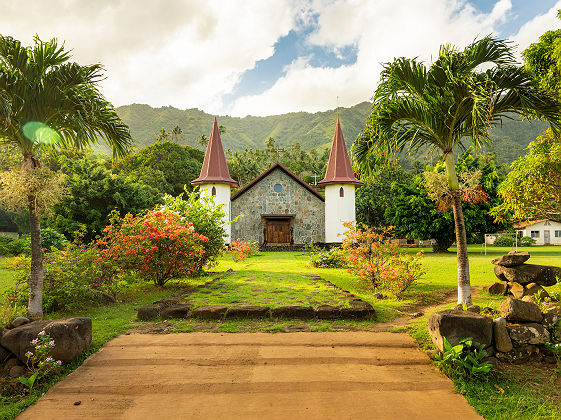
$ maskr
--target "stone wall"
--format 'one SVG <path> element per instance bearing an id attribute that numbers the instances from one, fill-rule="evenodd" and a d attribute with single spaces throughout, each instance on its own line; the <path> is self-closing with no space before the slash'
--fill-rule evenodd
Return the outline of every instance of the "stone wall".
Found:
<path id="1" fill-rule="evenodd" d="M 324 211 L 324 202 L 314 195 L 282 170 L 277 168 L 237 198 L 231 204 L 232 221 L 239 215 L 244 215 L 232 224 L 232 239 L 240 238 L 245 241 L 255 240 L 260 244 L 264 243 L 263 222 L 263 216 L 270 215 L 279 215 L 283 214 L 294 215 L 293 226 L 293 244 L 303 244 L 312 240 L 320 243 L 324 242 L 325 234 Z M 282 192 L 275 192 L 273 188 L 277 183 L 282 186 Z"/>

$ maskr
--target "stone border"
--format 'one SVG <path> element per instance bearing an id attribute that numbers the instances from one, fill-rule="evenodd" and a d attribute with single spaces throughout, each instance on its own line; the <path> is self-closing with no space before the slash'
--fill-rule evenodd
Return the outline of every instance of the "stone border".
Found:
<path id="1" fill-rule="evenodd" d="M 304 306 L 290 305 L 273 308 L 262 306 L 240 306 L 232 307 L 221 305 L 207 305 L 192 309 L 188 304 L 180 304 L 179 301 L 193 293 L 199 289 L 204 288 L 222 279 L 235 271 L 228 271 L 210 281 L 196 287 L 186 293 L 156 301 L 152 304 L 139 308 L 137 314 L 138 319 L 142 321 L 152 321 L 158 318 L 167 319 L 191 319 L 189 318 L 220 320 L 229 319 L 294 319 L 307 320 L 316 319 L 333 320 L 337 319 L 350 320 L 363 320 L 375 318 L 375 311 L 371 304 L 366 302 L 347 291 L 316 275 L 306 275 L 311 279 L 322 282 L 342 293 L 349 299 L 350 307 L 342 308 L 329 305 L 321 305 L 315 309 L 310 306 Z"/>

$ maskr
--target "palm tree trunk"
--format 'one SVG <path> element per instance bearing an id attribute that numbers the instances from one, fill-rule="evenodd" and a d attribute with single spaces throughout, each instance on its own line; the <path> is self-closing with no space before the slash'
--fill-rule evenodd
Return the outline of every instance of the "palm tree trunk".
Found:
<path id="1" fill-rule="evenodd" d="M 29 215 L 30 225 L 31 247 L 30 291 L 28 306 L 28 311 L 31 316 L 42 318 L 43 316 L 42 306 L 43 290 L 43 274 L 42 247 L 40 229 L 40 218 L 36 207 L 35 196 L 29 196 Z"/>
<path id="2" fill-rule="evenodd" d="M 468 254 L 466 234 L 460 191 L 453 191 L 453 210 L 455 226 L 457 253 L 458 287 L 458 303 L 461 304 L 472 305 Z"/>
<path id="3" fill-rule="evenodd" d="M 450 152 L 444 155 L 450 189 L 452 194 L 452 203 L 454 218 L 456 239 L 457 255 L 458 287 L 458 304 L 464 304 L 468 305 L 472 305 L 468 255 L 467 248 L 467 243 L 465 225 L 461 200 L 461 196 L 456 171 L 453 153 Z"/>

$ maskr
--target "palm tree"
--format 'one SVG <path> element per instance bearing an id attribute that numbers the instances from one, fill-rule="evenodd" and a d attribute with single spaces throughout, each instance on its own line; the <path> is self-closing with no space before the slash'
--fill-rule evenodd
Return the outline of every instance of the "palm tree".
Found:
<path id="1" fill-rule="evenodd" d="M 362 174 L 367 175 L 381 155 L 397 155 L 404 151 L 413 152 L 426 147 L 441 154 L 446 166 L 446 172 L 454 216 L 457 248 L 458 280 L 458 303 L 471 304 L 471 292 L 465 227 L 458 180 L 455 167 L 454 148 L 464 148 L 469 141 L 478 151 L 489 142 L 489 128 L 498 123 L 510 113 L 523 113 L 547 119 L 557 135 L 561 132 L 561 104 L 540 89 L 529 73 L 516 65 L 514 57 L 507 43 L 488 36 L 471 44 L 461 51 L 452 46 L 442 46 L 437 60 L 428 68 L 416 59 L 399 58 L 384 65 L 379 84 L 374 95 L 372 109 L 365 128 L 359 135 L 353 145 L 353 157 L 356 167 Z M 480 71 L 482 65 L 488 67 L 486 71 Z"/>
<path id="2" fill-rule="evenodd" d="M 56 38 L 46 42 L 34 37 L 35 45 L 26 48 L 13 38 L 0 35 L 0 142 L 18 147 L 22 155 L 20 171 L 32 171 L 40 166 L 37 156 L 38 150 L 45 146 L 45 132 L 50 138 L 49 147 L 80 149 L 103 140 L 112 147 L 114 158 L 125 154 L 133 142 L 128 128 L 119 118 L 114 108 L 98 91 L 96 84 L 103 76 L 103 67 L 98 64 L 83 66 L 69 61 L 69 52 L 64 52 L 64 45 L 58 46 Z M 43 270 L 39 215 L 34 194 L 28 194 L 28 201 L 31 242 L 31 259 L 30 292 L 28 310 L 31 316 L 42 317 Z"/>

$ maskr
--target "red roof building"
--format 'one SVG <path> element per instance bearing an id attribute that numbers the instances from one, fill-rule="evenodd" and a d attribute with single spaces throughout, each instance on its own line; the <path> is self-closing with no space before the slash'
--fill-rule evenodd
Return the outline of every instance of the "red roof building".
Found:
<path id="1" fill-rule="evenodd" d="M 354 174 L 344 139 L 339 119 L 338 117 L 330 153 L 325 178 L 318 183 L 318 186 L 329 184 L 350 184 L 361 185 L 364 183 L 357 179 Z"/>
<path id="2" fill-rule="evenodd" d="M 204 159 L 200 175 L 199 177 L 191 182 L 192 185 L 208 184 L 217 183 L 228 184 L 234 187 L 238 187 L 238 183 L 233 179 L 230 176 L 217 123 L 216 117 L 215 117 Z"/>

